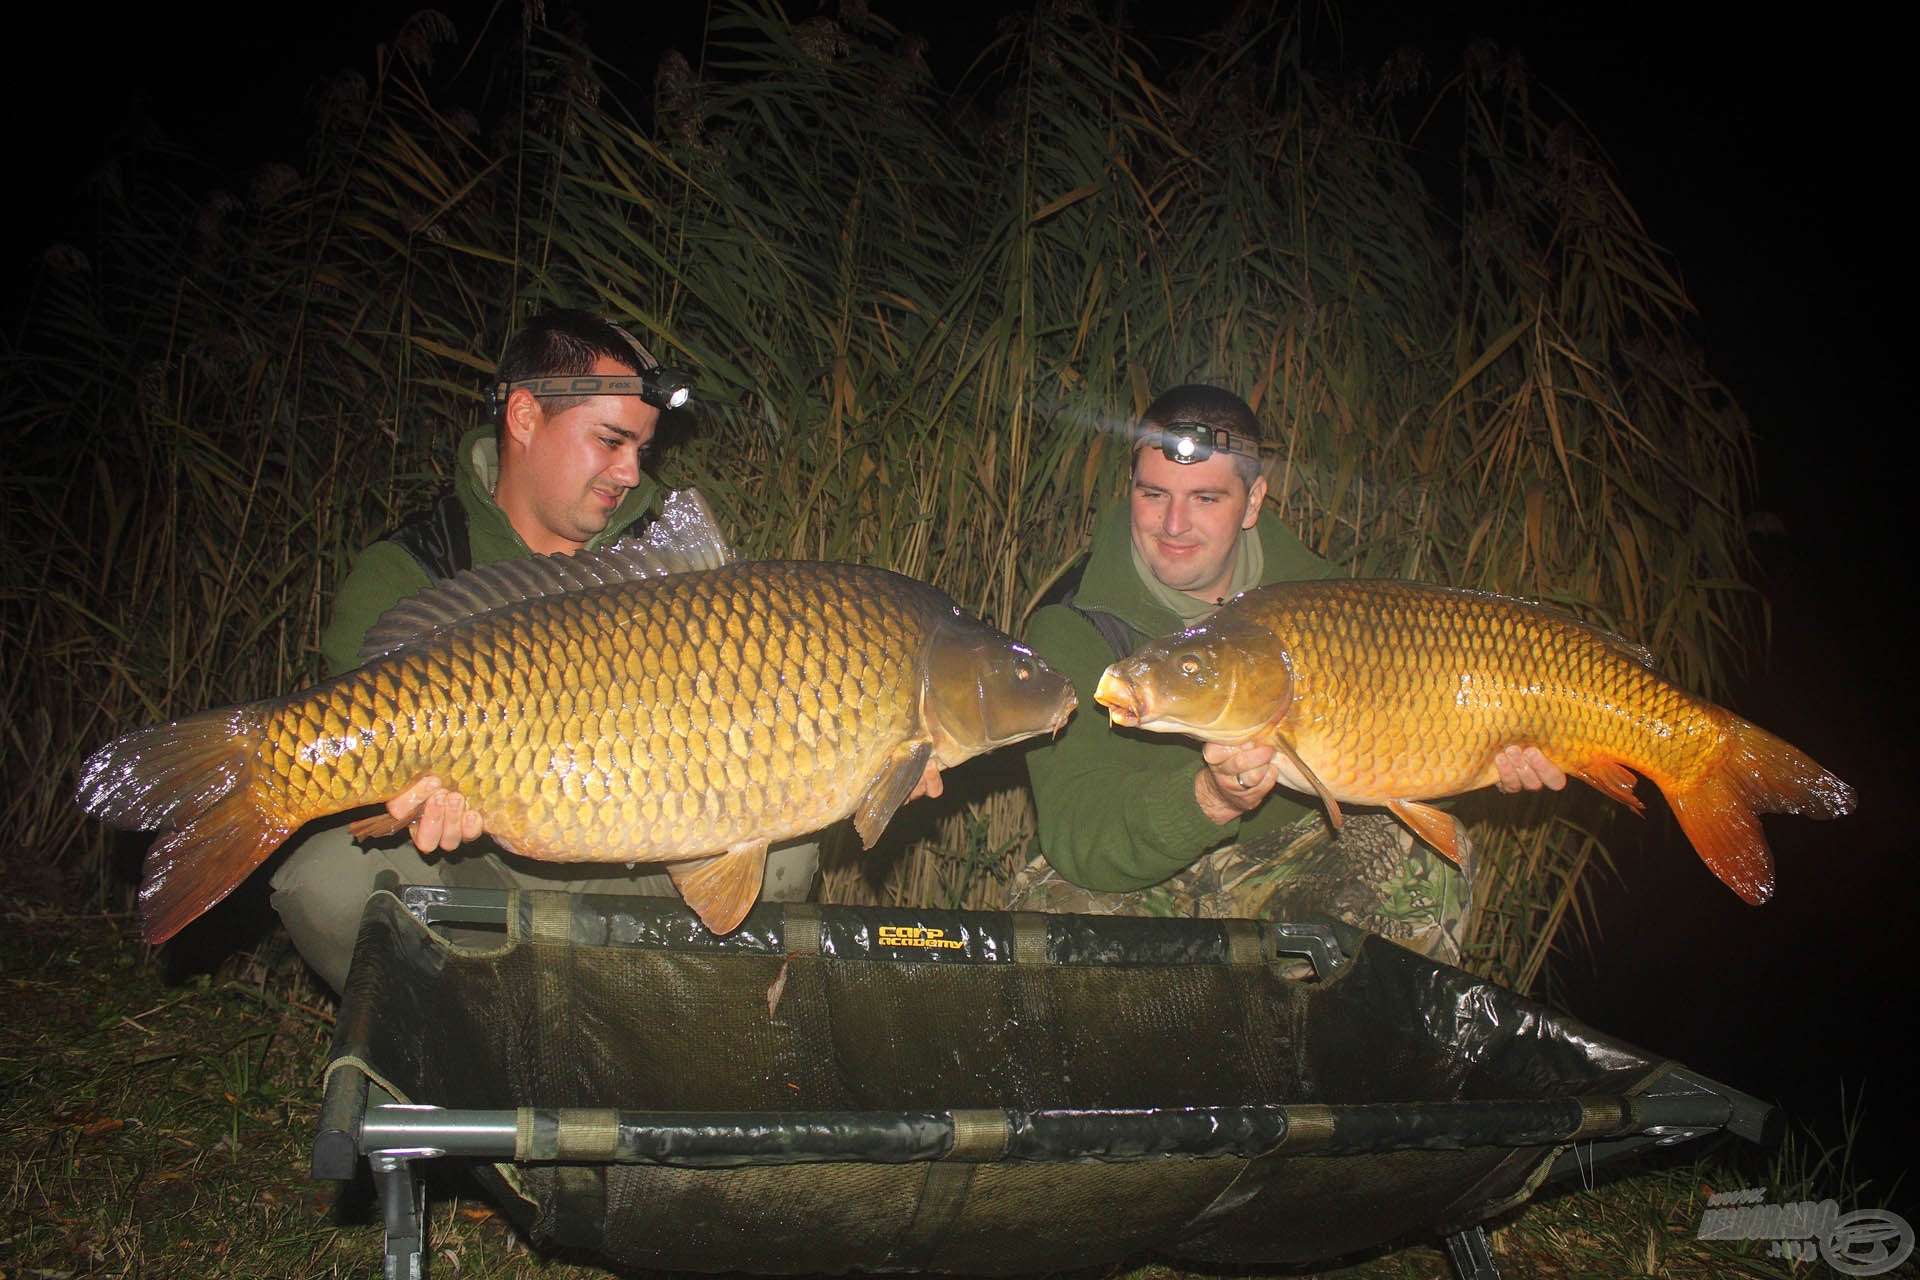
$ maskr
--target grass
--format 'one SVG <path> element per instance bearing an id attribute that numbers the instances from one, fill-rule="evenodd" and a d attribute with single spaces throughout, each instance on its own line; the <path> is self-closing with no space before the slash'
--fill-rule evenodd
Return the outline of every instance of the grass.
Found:
<path id="1" fill-rule="evenodd" d="M 313 1072 L 326 1055 L 332 1012 L 303 976 L 253 957 L 224 975 L 170 988 L 119 919 L 32 913 L 10 922 L 5 946 L 4 1117 L 7 1192 L 0 1216 L 0 1249 L 21 1275 L 320 1274 L 338 1236 L 328 1220 L 329 1189 L 301 1177 L 301 1128 L 314 1120 Z M 352 1256 L 344 1242 L 337 1257 L 344 1269 Z"/>
<path id="2" fill-rule="evenodd" d="M 306 1172 L 335 1007 L 277 933 L 207 972 L 173 983 L 124 917 L 17 904 L 0 934 L 0 1114 L 0 1276 L 7 1280 L 158 1276 L 309 1277 L 378 1274 L 383 1234 L 368 1185 L 311 1181 Z M 1541 1193 L 1491 1231 L 1495 1257 L 1505 1277 L 1787 1277 L 1810 1274 L 1806 1265 L 1768 1257 L 1765 1242 L 1700 1241 L 1694 1237 L 1707 1196 L 1716 1191 L 1765 1186 L 1773 1202 L 1833 1196 L 1844 1212 L 1879 1205 L 1888 1190 L 1859 1183 L 1847 1167 L 1845 1147 L 1824 1147 L 1798 1129 L 1773 1153 L 1734 1141 L 1624 1161 L 1590 1189 L 1572 1185 Z M 436 1276 L 571 1280 L 610 1274 L 600 1266 L 538 1256 L 458 1177 L 435 1167 L 428 1175 L 432 1267 Z M 1324 1274 L 1342 1280 L 1421 1280 L 1452 1275 L 1438 1248 L 1417 1244 Z M 1151 1263 L 1102 1273 L 1142 1280 L 1188 1280 L 1189 1273 Z"/>

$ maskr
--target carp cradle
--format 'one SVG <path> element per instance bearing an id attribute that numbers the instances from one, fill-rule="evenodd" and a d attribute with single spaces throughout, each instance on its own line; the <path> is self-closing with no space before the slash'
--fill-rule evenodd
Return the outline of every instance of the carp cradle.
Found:
<path id="1" fill-rule="evenodd" d="M 426 1267 L 423 1160 L 462 1158 L 533 1243 L 643 1269 L 774 1274 L 910 1271 L 992 1274 L 1070 1270 L 1148 1257 L 1195 1266 L 1305 1266 L 1396 1243 L 1442 1239 L 1457 1270 L 1471 1280 L 1497 1276 L 1481 1223 L 1527 1200 L 1541 1183 L 1640 1149 L 1727 1131 L 1757 1143 L 1777 1138 L 1778 1110 L 1461 971 L 1340 926 L 783 904 L 758 905 L 735 933 L 716 939 L 678 900 L 390 887 L 369 897 L 338 1019 L 312 1168 L 315 1178 L 352 1179 L 367 1160 L 385 1217 L 387 1276 L 420 1276 Z"/>

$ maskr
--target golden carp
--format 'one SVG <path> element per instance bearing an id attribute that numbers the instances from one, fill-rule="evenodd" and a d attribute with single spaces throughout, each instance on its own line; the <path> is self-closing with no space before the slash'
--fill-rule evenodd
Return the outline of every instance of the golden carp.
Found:
<path id="1" fill-rule="evenodd" d="M 1640 812 L 1635 771 L 1658 785 L 1694 848 L 1718 877 L 1750 904 L 1765 901 L 1774 889 L 1772 857 L 1755 814 L 1786 811 L 1826 819 L 1852 811 L 1852 789 L 1791 745 L 1658 675 L 1645 649 L 1550 609 L 1507 596 L 1407 582 L 1353 580 L 1283 583 L 1247 591 L 1191 629 L 1157 640 L 1105 669 L 1094 696 L 1116 724 L 1230 744 L 1271 743 L 1280 784 L 1320 797 L 1337 828 L 1341 801 L 1386 807 L 1431 846 L 1458 863 L 1454 820 L 1427 801 L 1493 784 L 1496 756 L 1509 745 L 1534 746 L 1563 770 Z"/>
<path id="2" fill-rule="evenodd" d="M 943 767 L 1061 726 L 1076 706 L 1071 684 L 1026 648 L 966 613 L 935 587 L 876 568 L 824 562 L 734 561 L 697 495 L 677 494 L 643 543 L 483 566 L 397 605 L 369 632 L 360 667 L 294 695 L 221 709 L 131 733 L 104 746 L 83 766 L 76 800 L 92 815 L 124 829 L 158 829 L 139 892 L 145 937 L 161 943 L 228 893 L 305 821 L 389 799 L 429 773 L 461 793 L 502 847 L 531 858 L 559 862 L 663 862 L 677 889 L 710 930 L 732 931 L 757 898 L 769 844 L 815 831 L 849 815 L 870 847 L 933 759 Z M 399 825 L 385 814 L 354 824 L 359 834 L 389 833 Z"/>

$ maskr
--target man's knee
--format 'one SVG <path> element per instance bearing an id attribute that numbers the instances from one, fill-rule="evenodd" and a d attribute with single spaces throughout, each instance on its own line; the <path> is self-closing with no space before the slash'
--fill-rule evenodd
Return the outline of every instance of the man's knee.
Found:
<path id="1" fill-rule="evenodd" d="M 768 855 L 759 900 L 767 902 L 804 902 L 809 898 L 819 862 L 819 843 L 809 840 L 772 848 Z"/>
<path id="2" fill-rule="evenodd" d="M 433 882 L 436 878 L 408 845 L 402 850 L 370 850 L 358 845 L 344 824 L 318 828 L 292 848 L 270 877 L 274 892 L 270 902 L 301 956 L 337 994 L 343 988 L 365 904 L 380 871 L 392 869 L 409 883 Z"/>
<path id="3" fill-rule="evenodd" d="M 300 956 L 337 993 L 346 985 L 349 961 L 353 960 L 353 938 L 359 935 L 359 920 L 371 893 L 376 865 L 342 825 L 322 828 L 291 848 L 273 874 L 273 906 Z"/>

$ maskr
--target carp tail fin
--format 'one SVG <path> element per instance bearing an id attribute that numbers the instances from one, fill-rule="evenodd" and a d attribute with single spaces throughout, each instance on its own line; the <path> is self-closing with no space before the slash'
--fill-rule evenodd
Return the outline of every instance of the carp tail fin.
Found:
<path id="1" fill-rule="evenodd" d="M 1729 717 L 1727 746 L 1717 761 L 1690 785 L 1675 785 L 1667 797 L 1680 825 L 1707 866 L 1749 904 L 1767 901 L 1774 889 L 1773 859 L 1756 814 L 1775 812 L 1794 813 L 1825 820 L 1852 812 L 1856 796 L 1848 785 L 1787 742 L 1738 717 Z"/>
<path id="2" fill-rule="evenodd" d="M 256 704 L 210 712 L 129 733 L 99 749 L 82 768 L 75 799 L 88 814 L 119 829 L 160 831 L 146 856 L 139 894 L 143 936 L 150 943 L 161 944 L 232 891 L 289 835 L 296 824 L 260 808 L 252 768 L 266 717 L 262 708 Z"/>
<path id="3" fill-rule="evenodd" d="M 187 826 L 165 832 L 147 853 L 139 895 L 143 937 L 151 944 L 163 943 L 234 890 L 284 842 L 296 825 L 260 812 L 249 790 L 232 794 Z"/>

